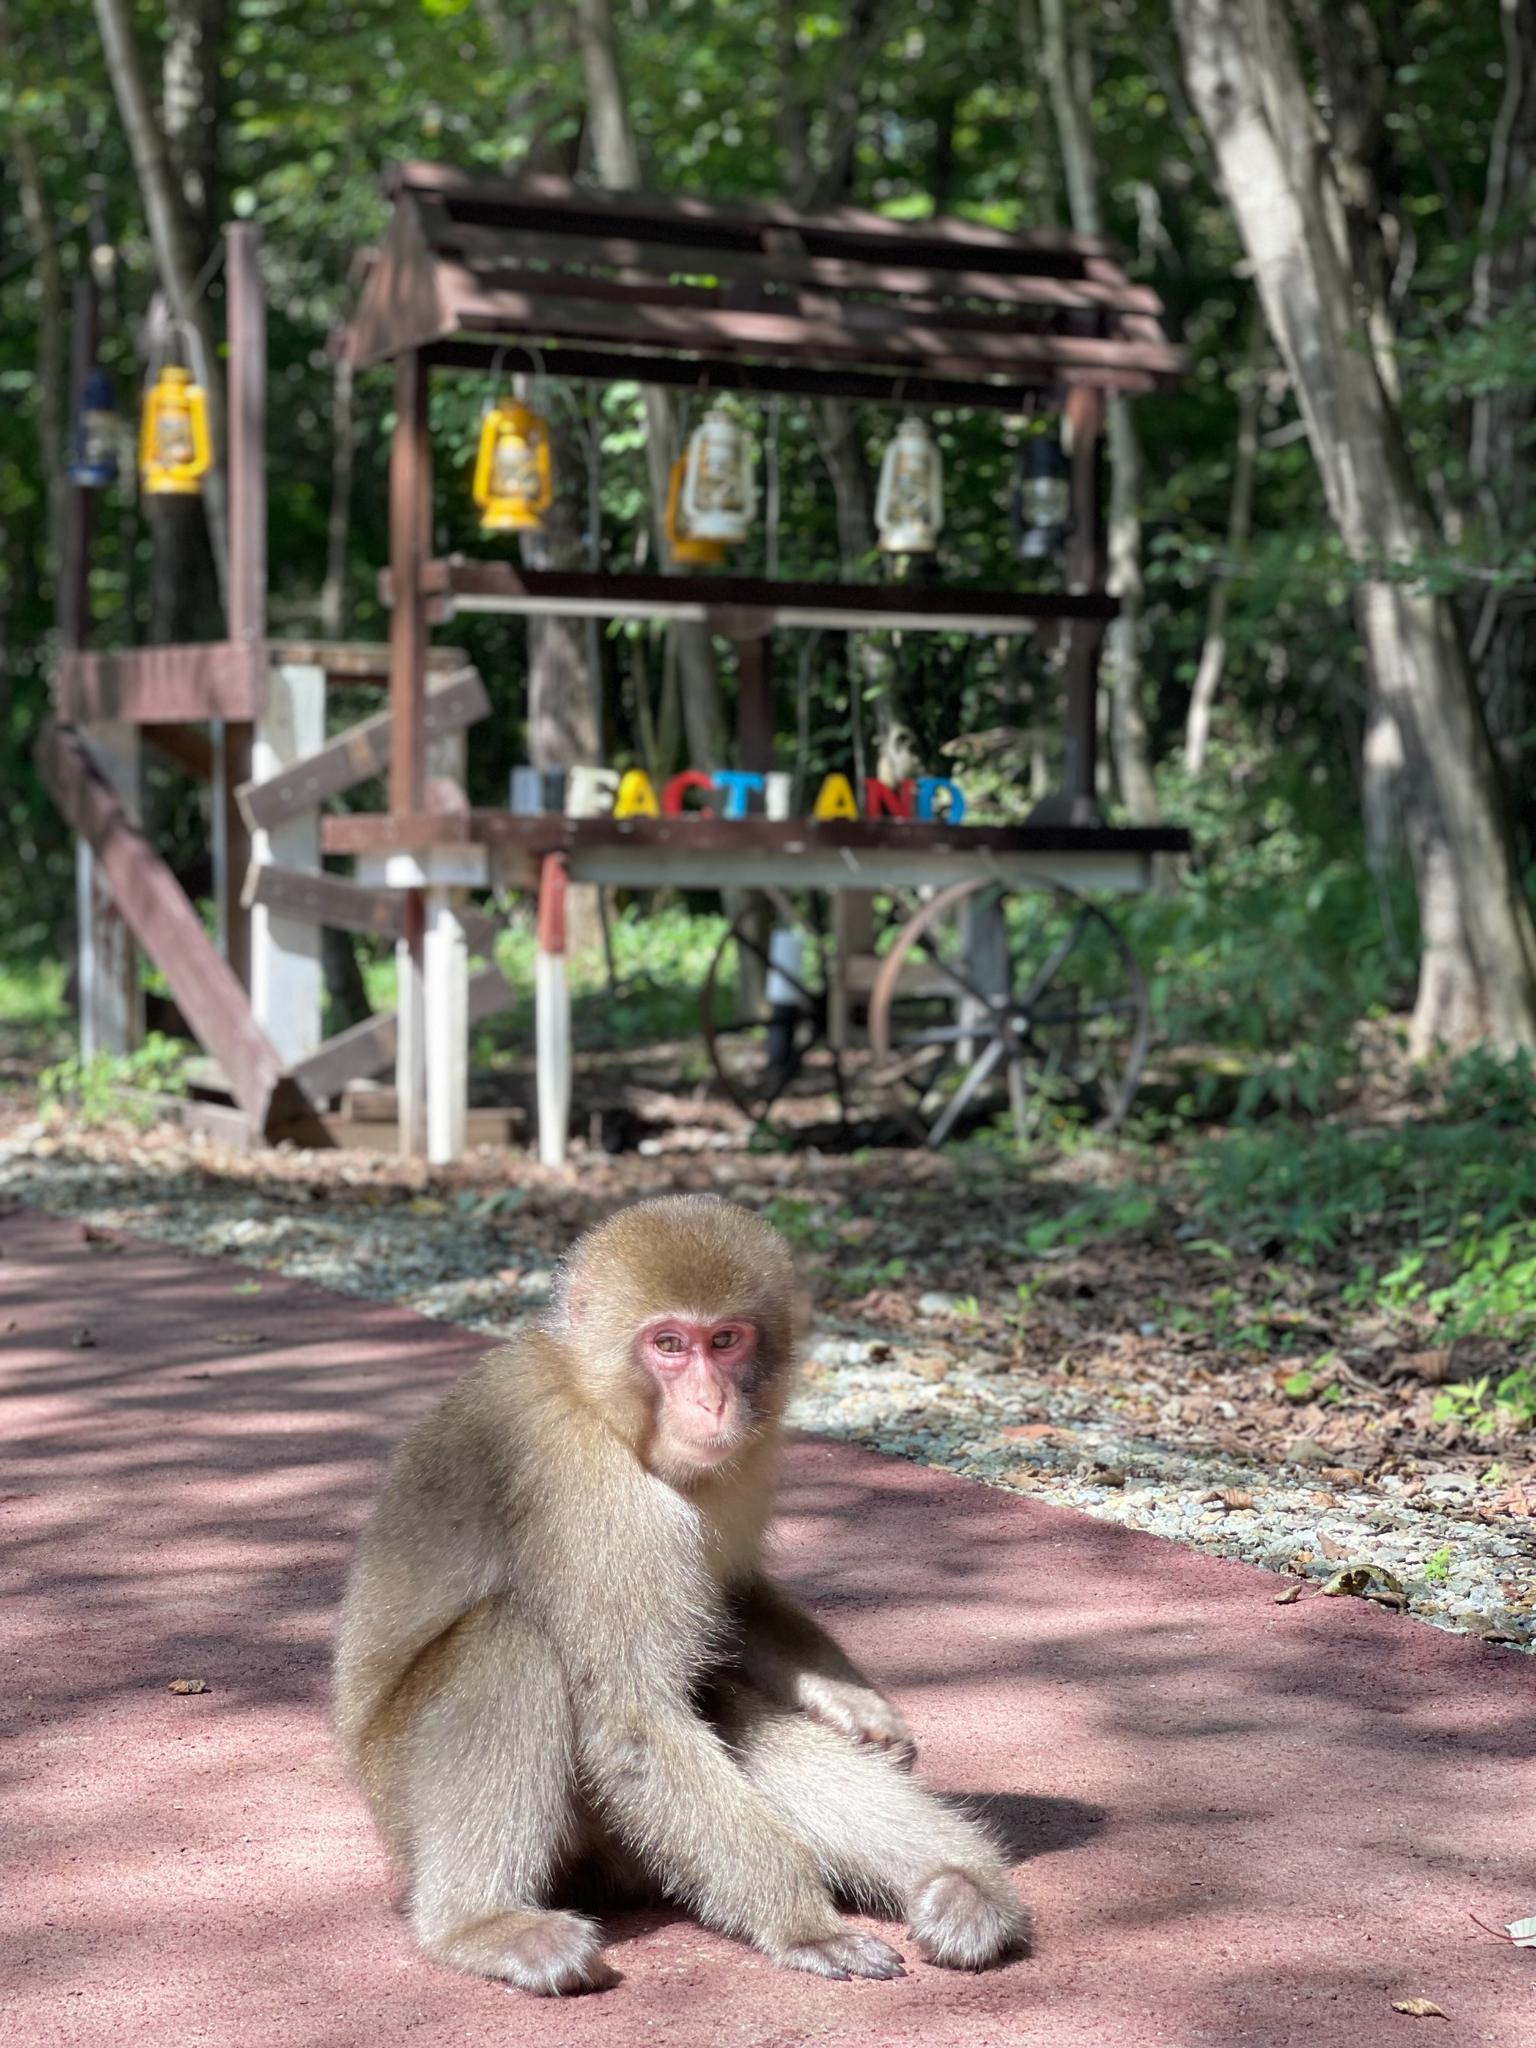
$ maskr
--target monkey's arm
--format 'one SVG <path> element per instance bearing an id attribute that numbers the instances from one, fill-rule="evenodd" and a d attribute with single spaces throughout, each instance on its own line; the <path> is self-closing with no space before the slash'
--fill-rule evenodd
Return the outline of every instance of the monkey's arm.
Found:
<path id="1" fill-rule="evenodd" d="M 872 1685 L 834 1639 L 778 1585 L 759 1573 L 733 1594 L 732 1607 L 742 1633 L 738 1661 L 748 1682 L 771 1699 L 796 1708 L 856 1741 L 888 1749 L 909 1767 L 916 1755 L 916 1744 L 898 1710 Z"/>

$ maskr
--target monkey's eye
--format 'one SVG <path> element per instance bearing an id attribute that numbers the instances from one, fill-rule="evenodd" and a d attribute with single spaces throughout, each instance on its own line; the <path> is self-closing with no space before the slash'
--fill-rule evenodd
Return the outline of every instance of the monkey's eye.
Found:
<path id="1" fill-rule="evenodd" d="M 714 1332 L 711 1338 L 711 1348 L 717 1351 L 725 1351 L 736 1347 L 741 1340 L 741 1332 L 736 1329 L 722 1329 Z"/>
<path id="2" fill-rule="evenodd" d="M 666 1354 L 681 1354 L 685 1349 L 685 1342 L 678 1333 L 671 1331 L 661 1331 L 652 1338 L 653 1349 Z"/>

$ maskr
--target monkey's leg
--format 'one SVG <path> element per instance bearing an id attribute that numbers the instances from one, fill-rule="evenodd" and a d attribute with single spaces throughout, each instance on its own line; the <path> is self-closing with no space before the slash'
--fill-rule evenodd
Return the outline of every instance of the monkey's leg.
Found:
<path id="1" fill-rule="evenodd" d="M 705 1924 L 751 1941 L 780 1965 L 833 1977 L 889 1978 L 903 1974 L 899 1955 L 884 1942 L 849 1926 L 837 1909 L 814 1855 L 743 1773 L 710 1724 L 659 1696 L 644 1710 L 603 1697 L 599 1690 L 583 1701 L 581 1763 L 606 1822 L 652 1868 L 671 1895 L 685 1901 Z"/>
<path id="2" fill-rule="evenodd" d="M 418 1663 L 388 1715 L 387 1752 L 366 1758 L 365 1775 L 381 1789 L 389 1833 L 408 1867 L 408 1910 L 422 1948 L 434 1959 L 469 1973 L 508 1980 L 533 1993 L 556 1994 L 600 1988 L 614 1980 L 601 1956 L 601 1931 L 589 1917 L 546 1908 L 555 1882 L 575 1852 L 577 1827 L 572 1716 L 563 1679 L 546 1643 L 501 1600 L 476 1609 Z"/>
<path id="3" fill-rule="evenodd" d="M 943 1966 L 979 1969 L 1028 1948 L 1029 1921 L 996 1847 L 982 1828 L 945 1804 L 907 1775 L 895 1757 L 871 1748 L 851 1748 L 833 1732 L 797 1713 L 783 1711 L 744 1686 L 730 1690 L 722 1704 L 722 1730 L 752 1781 L 819 1861 L 829 1880 L 870 1905 L 897 1904 L 925 1958 Z"/>

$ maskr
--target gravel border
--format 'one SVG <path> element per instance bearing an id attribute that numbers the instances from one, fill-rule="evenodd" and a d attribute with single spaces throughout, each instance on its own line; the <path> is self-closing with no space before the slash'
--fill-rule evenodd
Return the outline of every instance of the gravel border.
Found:
<path id="1" fill-rule="evenodd" d="M 1292 1576 L 1299 1592 L 1320 1588 L 1347 1566 L 1363 1564 L 1390 1575 L 1413 1617 L 1536 1652 L 1536 1530 L 1477 1519 L 1477 1484 L 1459 1472 L 1431 1475 L 1409 1497 L 1405 1480 L 1387 1475 L 1363 1484 L 1293 1464 L 1271 1467 L 1122 1434 L 1087 1389 L 979 1369 L 966 1363 L 967 1339 L 948 1296 L 921 1296 L 922 1334 L 879 1332 L 834 1314 L 822 1314 L 788 1418 L 798 1428 L 925 1464 Z M 499 1337 L 539 1311 L 548 1295 L 551 1267 L 539 1253 L 514 1266 L 503 1195 L 467 1192 L 452 1202 L 409 1196 L 364 1213 L 329 1211 L 323 1201 L 215 1179 L 183 1157 L 148 1155 L 132 1168 L 95 1156 L 39 1125 L 27 1125 L 0 1144 L 0 1194 L 99 1228 L 122 1230 L 208 1257 L 226 1257 Z"/>

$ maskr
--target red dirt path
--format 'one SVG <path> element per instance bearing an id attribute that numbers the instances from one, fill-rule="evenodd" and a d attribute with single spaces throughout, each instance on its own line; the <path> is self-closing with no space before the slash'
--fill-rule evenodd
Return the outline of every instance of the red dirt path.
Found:
<path id="1" fill-rule="evenodd" d="M 467 1334 L 267 1275 L 253 1294 L 247 1271 L 130 1241 L 114 1252 L 86 1243 L 80 1226 L 19 1212 L 0 1219 L 0 1719 L 9 1735 L 0 1764 L 0 2041 L 31 2044 L 219 2044 L 219 2048 L 469 2048 L 490 2041 L 540 2048 L 783 2048 L 813 2042 L 862 2048 L 1372 2048 L 1390 2042 L 1529 2048 L 1536 2039 L 1536 1955 L 1497 1944 L 1475 1928 L 1536 1910 L 1531 1662 L 1342 1600 L 1275 1608 L 1271 1577 L 856 1449 L 806 1442 L 791 1454 L 785 1502 L 783 1569 L 903 1701 L 936 1785 L 992 1797 L 1039 1920 L 1038 1958 L 974 1979 L 921 1965 L 899 1984 L 831 1984 L 786 1973 L 666 1912 L 614 1923 L 618 1988 L 600 1997 L 543 2006 L 424 1964 L 389 1905 L 387 1871 L 329 1746 L 324 1715 L 328 1634 L 347 1555 L 392 1442 L 482 1342 Z M 1392 1999 L 1435 2000 L 1450 2022 L 1397 2015 Z M 176 1698 L 164 1688 L 182 1675 L 207 1679 L 206 1695 Z"/>

